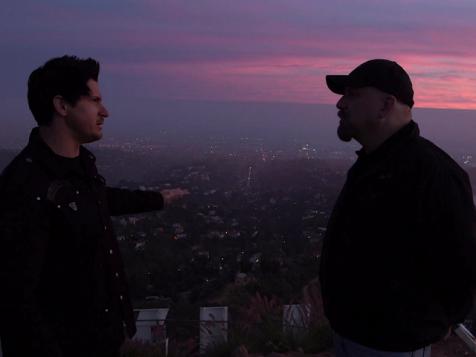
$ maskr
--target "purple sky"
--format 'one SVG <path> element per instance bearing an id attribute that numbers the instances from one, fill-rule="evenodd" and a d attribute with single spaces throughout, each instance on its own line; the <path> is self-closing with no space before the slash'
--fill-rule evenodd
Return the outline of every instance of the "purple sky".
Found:
<path id="1" fill-rule="evenodd" d="M 312 0 L 84 0 L 18 0 L 4 3 L 0 15 L 1 76 L 3 85 L 0 90 L 3 123 L 16 116 L 31 120 L 25 103 L 26 80 L 30 72 L 51 57 L 66 54 L 97 58 L 102 63 L 101 86 L 110 111 L 114 113 L 115 103 L 129 100 L 132 112 L 137 98 L 147 98 L 150 107 L 140 111 L 154 113 L 154 100 L 178 99 L 323 103 L 333 104 L 338 98 L 326 89 L 323 76 L 328 73 L 347 73 L 358 64 L 370 58 L 388 58 L 397 60 L 408 70 L 414 82 L 417 107 L 476 109 L 476 0 L 421 0 L 417 1 L 351 0 L 322 1 Z"/>

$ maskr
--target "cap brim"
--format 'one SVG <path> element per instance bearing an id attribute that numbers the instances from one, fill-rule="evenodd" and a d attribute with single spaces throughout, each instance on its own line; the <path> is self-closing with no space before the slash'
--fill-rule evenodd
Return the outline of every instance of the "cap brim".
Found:
<path id="1" fill-rule="evenodd" d="M 348 75 L 327 75 L 326 78 L 326 82 L 329 89 L 333 92 L 337 94 L 344 94 L 346 89 L 349 85 L 350 80 Z"/>

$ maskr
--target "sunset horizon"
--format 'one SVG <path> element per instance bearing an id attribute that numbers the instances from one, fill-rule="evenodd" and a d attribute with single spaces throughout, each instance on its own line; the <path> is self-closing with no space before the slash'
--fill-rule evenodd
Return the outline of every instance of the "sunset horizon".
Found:
<path id="1" fill-rule="evenodd" d="M 104 1 L 99 4 L 91 0 L 76 4 L 51 0 L 40 3 L 32 0 L 23 0 L 17 3 L 8 4 L 0 15 L 4 35 L 0 40 L 4 53 L 2 74 L 6 84 L 0 91 L 5 123 L 17 115 L 27 113 L 25 94 L 26 82 L 30 72 L 51 58 L 66 54 L 95 58 L 101 62 L 100 86 L 110 108 L 127 99 L 133 107 L 134 98 L 145 96 L 159 100 L 200 100 L 335 104 L 339 98 L 325 86 L 325 74 L 346 74 L 362 62 L 374 58 L 385 58 L 397 61 L 410 74 L 415 92 L 415 107 L 424 108 L 476 110 L 476 46 L 471 46 L 476 30 L 472 15 L 476 9 L 476 3 L 465 0 L 448 3 L 442 0 L 433 1 L 430 6 L 424 0 L 402 0 L 396 3 L 377 3 L 372 0 L 353 2 L 342 0 L 335 3 L 319 3 L 306 0 L 263 2 L 247 0 L 231 4 L 215 0 L 204 0 L 199 3 L 140 0 L 132 4 L 125 1 Z"/>

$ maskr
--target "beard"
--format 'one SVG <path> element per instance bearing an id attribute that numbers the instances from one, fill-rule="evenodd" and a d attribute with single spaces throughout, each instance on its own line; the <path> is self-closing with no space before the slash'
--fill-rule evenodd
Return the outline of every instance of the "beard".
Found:
<path id="1" fill-rule="evenodd" d="M 337 135 L 340 140 L 344 142 L 350 142 L 352 139 L 352 135 L 340 124 L 337 130 Z"/>
<path id="2" fill-rule="evenodd" d="M 343 111 L 339 111 L 338 115 L 341 120 L 340 119 L 339 125 L 337 129 L 337 135 L 340 140 L 344 142 L 350 142 L 353 138 L 351 125 L 348 123 L 348 119 L 347 115 Z"/>

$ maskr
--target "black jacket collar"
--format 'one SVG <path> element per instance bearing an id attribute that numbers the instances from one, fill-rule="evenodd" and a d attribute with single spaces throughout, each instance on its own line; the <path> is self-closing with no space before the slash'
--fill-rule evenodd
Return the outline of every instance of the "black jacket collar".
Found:
<path id="1" fill-rule="evenodd" d="M 419 136 L 420 131 L 418 125 L 412 119 L 410 122 L 390 137 L 375 150 L 368 154 L 362 149 L 356 152 L 359 158 L 357 159 L 360 161 L 379 161 L 399 149 L 403 145 L 410 140 L 415 139 Z"/>
<path id="2" fill-rule="evenodd" d="M 29 142 L 28 146 L 31 150 L 32 157 L 40 162 L 55 176 L 59 178 L 65 178 L 71 175 L 71 168 L 61 165 L 61 163 L 57 156 L 48 145 L 44 142 L 39 133 L 39 128 L 37 127 L 32 129 L 29 138 Z M 97 170 L 95 164 L 96 158 L 91 152 L 82 146 L 80 148 L 80 161 L 85 174 L 90 177 L 95 177 L 97 174 Z"/>

